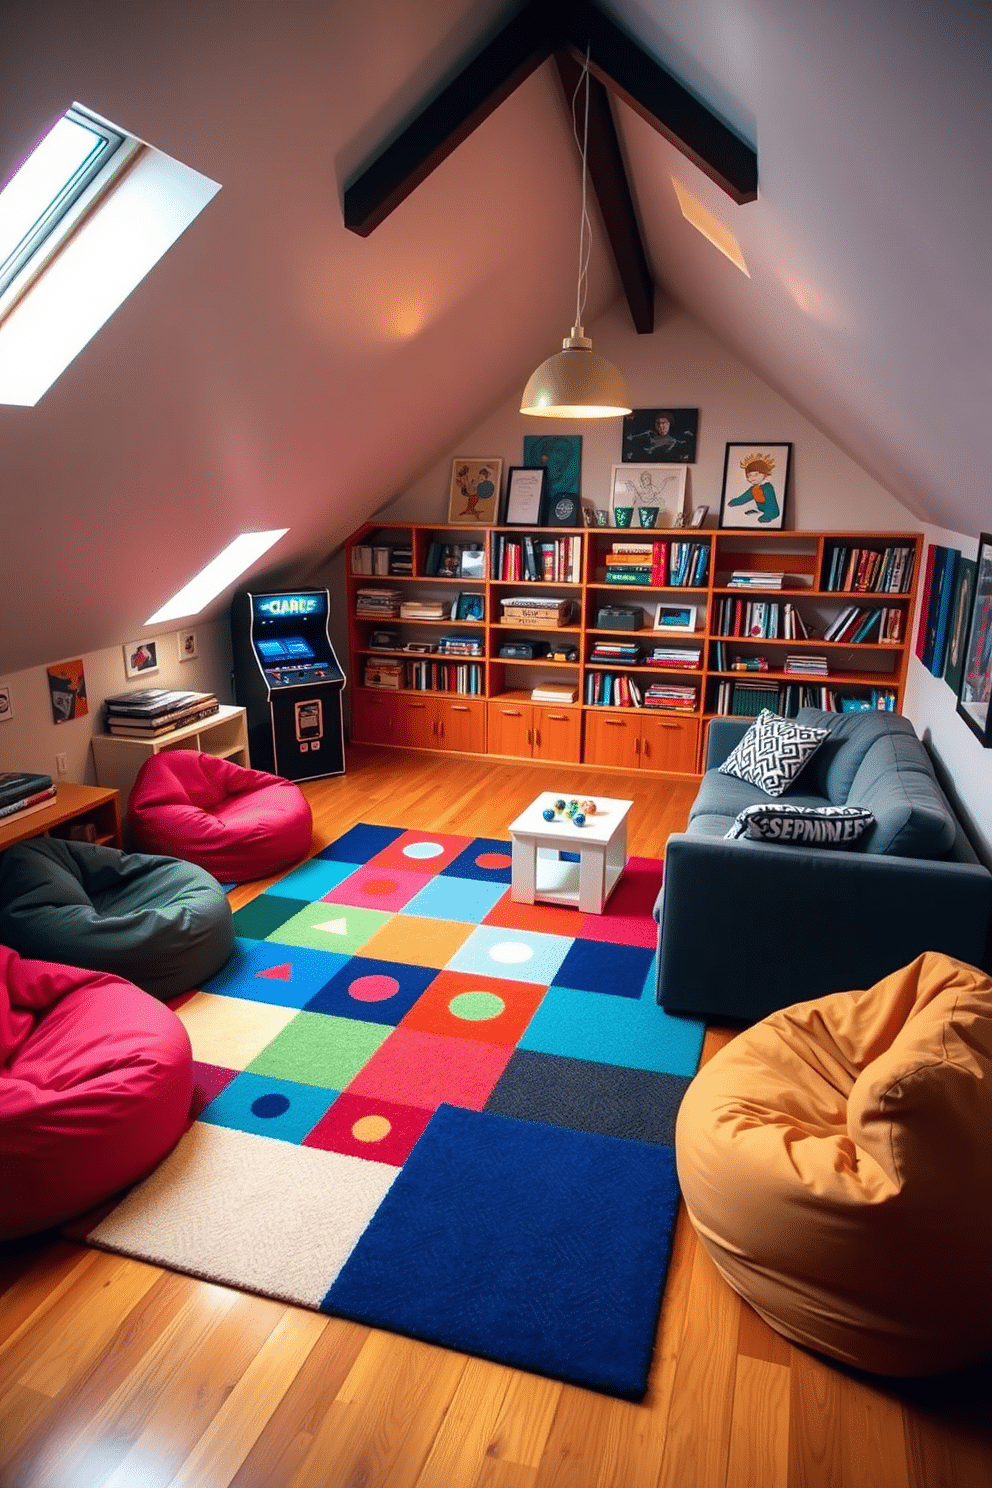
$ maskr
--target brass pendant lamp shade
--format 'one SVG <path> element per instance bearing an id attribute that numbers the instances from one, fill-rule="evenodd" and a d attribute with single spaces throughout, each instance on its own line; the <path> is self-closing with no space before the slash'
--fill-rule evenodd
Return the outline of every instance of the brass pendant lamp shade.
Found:
<path id="1" fill-rule="evenodd" d="M 581 325 L 576 324 L 563 342 L 563 349 L 543 362 L 530 377 L 523 394 L 520 410 L 523 414 L 560 418 L 601 418 L 622 416 L 632 411 L 630 394 L 622 375 L 609 361 L 593 352 L 591 339 L 585 336 Z"/>
<path id="2" fill-rule="evenodd" d="M 624 378 L 610 362 L 592 352 L 592 341 L 584 333 L 582 320 L 586 294 L 591 232 L 587 193 L 587 154 L 589 107 L 589 49 L 572 101 L 573 130 L 580 150 L 582 170 L 582 207 L 579 238 L 579 263 L 575 319 L 570 335 L 563 340 L 562 350 L 544 361 L 531 376 L 524 390 L 520 408 L 521 414 L 570 419 L 619 417 L 632 412 L 631 397 Z M 583 82 L 585 86 L 585 114 L 583 136 L 580 142 L 575 119 L 576 100 Z"/>

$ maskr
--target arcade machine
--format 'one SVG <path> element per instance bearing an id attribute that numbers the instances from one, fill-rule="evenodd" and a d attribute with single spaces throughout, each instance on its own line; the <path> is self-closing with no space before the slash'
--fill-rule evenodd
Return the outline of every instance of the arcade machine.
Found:
<path id="1" fill-rule="evenodd" d="M 240 593 L 233 599 L 231 613 L 235 698 L 246 710 L 251 766 L 297 781 L 345 773 L 342 697 L 345 679 L 328 634 L 329 592 L 323 589 L 263 594 Z"/>

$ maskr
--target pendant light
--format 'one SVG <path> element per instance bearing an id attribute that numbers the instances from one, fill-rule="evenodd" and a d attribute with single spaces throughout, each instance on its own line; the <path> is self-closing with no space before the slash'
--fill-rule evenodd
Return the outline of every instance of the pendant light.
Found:
<path id="1" fill-rule="evenodd" d="M 580 149 L 582 164 L 582 206 L 580 224 L 578 277 L 575 321 L 559 352 L 544 361 L 531 376 L 523 392 L 520 413 L 543 417 L 576 419 L 619 417 L 632 411 L 631 397 L 624 378 L 613 364 L 593 352 L 591 339 L 585 335 L 582 320 L 586 298 L 591 236 L 587 191 L 587 160 L 589 101 L 589 49 L 572 102 L 573 132 Z M 576 98 L 585 81 L 585 110 L 583 138 L 579 141 L 575 118 Z"/>

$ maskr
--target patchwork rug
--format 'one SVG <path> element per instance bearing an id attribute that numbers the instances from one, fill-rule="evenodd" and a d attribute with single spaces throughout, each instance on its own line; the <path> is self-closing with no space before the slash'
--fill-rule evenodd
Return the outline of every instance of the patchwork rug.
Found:
<path id="1" fill-rule="evenodd" d="M 511 902 L 509 842 L 362 824 L 234 914 L 237 942 L 230 963 L 201 990 L 174 1005 L 191 1036 L 196 1066 L 195 1118 L 166 1162 L 84 1234 L 94 1244 L 185 1272 L 633 1400 L 644 1395 L 679 1196 L 671 1144 L 675 1112 L 701 1055 L 703 1024 L 666 1015 L 653 999 L 654 906 L 662 863 L 633 857 L 603 916 Z"/>

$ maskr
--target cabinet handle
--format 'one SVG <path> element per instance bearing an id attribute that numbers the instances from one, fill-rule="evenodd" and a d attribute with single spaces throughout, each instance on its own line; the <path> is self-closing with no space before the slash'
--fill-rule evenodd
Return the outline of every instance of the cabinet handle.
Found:
<path id="1" fill-rule="evenodd" d="M 501 709 L 502 716 L 507 717 L 520 717 L 522 716 L 519 710 Z"/>
<path id="2" fill-rule="evenodd" d="M 567 715 L 557 714 L 550 714 L 546 715 L 549 720 L 558 721 L 567 721 Z"/>
<path id="3" fill-rule="evenodd" d="M 527 729 L 527 741 L 528 745 L 532 745 L 534 741 L 534 731 L 531 729 Z M 518 714 L 513 716 L 519 716 Z"/>
<path id="4" fill-rule="evenodd" d="M 641 746 L 642 742 L 640 737 L 638 735 L 635 739 L 635 754 L 641 754 Z"/>
<path id="5" fill-rule="evenodd" d="M 608 718 L 603 721 L 609 726 L 619 727 L 623 728 L 627 726 L 624 720 L 613 718 Z"/>
<path id="6" fill-rule="evenodd" d="M 465 705 L 452 705 L 452 711 L 469 712 L 469 708 Z"/>
<path id="7" fill-rule="evenodd" d="M 535 728 L 534 733 L 534 747 L 538 749 L 541 745 L 541 735 L 540 730 Z"/>

